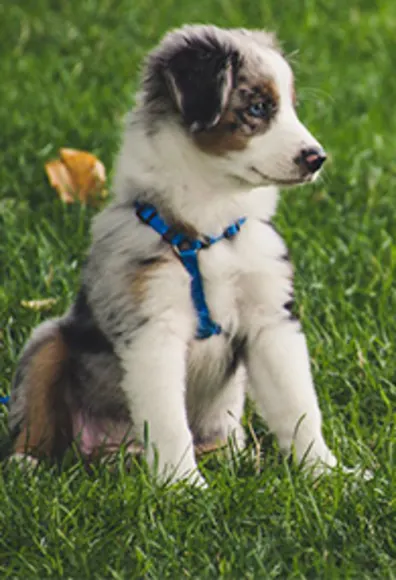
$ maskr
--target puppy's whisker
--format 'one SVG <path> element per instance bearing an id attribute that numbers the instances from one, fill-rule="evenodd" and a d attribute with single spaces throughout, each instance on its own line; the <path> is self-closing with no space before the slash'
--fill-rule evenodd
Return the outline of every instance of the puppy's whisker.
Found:
<path id="1" fill-rule="evenodd" d="M 298 94 L 299 101 L 317 101 L 318 97 L 325 101 L 329 101 L 335 104 L 336 100 L 335 97 L 330 93 L 324 90 L 316 88 L 311 88 L 305 86 L 299 89 Z"/>
<path id="2" fill-rule="evenodd" d="M 295 57 L 299 56 L 300 52 L 301 52 L 300 49 L 296 49 L 286 54 L 285 53 L 285 58 L 288 62 L 293 63 L 294 67 L 298 63 L 298 59 Z"/>

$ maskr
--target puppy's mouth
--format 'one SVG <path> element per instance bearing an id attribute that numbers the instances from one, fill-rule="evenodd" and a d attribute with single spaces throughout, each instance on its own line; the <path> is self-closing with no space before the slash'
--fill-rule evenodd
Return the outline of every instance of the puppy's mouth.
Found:
<path id="1" fill-rule="evenodd" d="M 254 167 L 250 167 L 251 171 L 260 176 L 264 180 L 276 185 L 286 185 L 288 186 L 311 182 L 316 176 L 316 174 L 307 174 L 298 178 L 288 179 L 281 179 L 272 177 L 263 173 Z"/>

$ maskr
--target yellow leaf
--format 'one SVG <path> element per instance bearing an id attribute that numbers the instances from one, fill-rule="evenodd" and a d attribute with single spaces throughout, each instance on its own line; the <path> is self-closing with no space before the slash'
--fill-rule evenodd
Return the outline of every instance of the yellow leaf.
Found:
<path id="1" fill-rule="evenodd" d="M 75 187 L 70 174 L 64 164 L 59 160 L 54 160 L 47 163 L 45 167 L 51 186 L 57 189 L 59 195 L 62 201 L 66 203 L 73 203 L 74 199 L 74 193 Z"/>
<path id="2" fill-rule="evenodd" d="M 50 183 L 58 192 L 61 199 L 67 203 L 72 203 L 78 200 L 83 204 L 91 203 L 95 205 L 107 196 L 107 192 L 104 188 L 106 180 L 106 172 L 103 163 L 95 156 L 89 152 L 66 148 L 60 149 L 60 159 L 48 162 L 45 167 Z"/>

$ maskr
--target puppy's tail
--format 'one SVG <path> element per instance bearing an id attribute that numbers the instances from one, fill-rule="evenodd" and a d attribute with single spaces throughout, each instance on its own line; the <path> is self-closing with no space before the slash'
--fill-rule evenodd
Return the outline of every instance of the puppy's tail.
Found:
<path id="1" fill-rule="evenodd" d="M 70 379 L 67 369 L 67 363 L 69 356 L 68 348 L 63 339 L 58 320 L 51 320 L 40 325 L 33 333 L 20 359 L 14 378 L 11 393 L 9 416 L 9 425 L 11 441 L 11 453 L 26 454 L 37 456 L 44 456 L 54 459 L 62 456 L 72 440 L 72 420 L 68 398 Z"/>

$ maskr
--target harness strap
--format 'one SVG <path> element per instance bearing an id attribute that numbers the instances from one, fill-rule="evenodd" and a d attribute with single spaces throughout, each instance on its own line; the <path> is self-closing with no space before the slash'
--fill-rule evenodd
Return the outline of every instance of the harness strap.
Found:
<path id="1" fill-rule="evenodd" d="M 199 267 L 198 258 L 198 254 L 199 250 L 207 248 L 223 239 L 231 239 L 238 233 L 246 218 L 241 218 L 231 225 L 220 235 L 215 237 L 209 236 L 205 236 L 203 240 L 190 238 L 184 234 L 175 230 L 164 222 L 153 205 L 146 203 L 135 202 L 136 214 L 141 221 L 155 230 L 165 241 L 171 245 L 176 254 L 191 277 L 191 295 L 198 319 L 198 324 L 196 334 L 196 338 L 201 339 L 206 339 L 213 335 L 219 335 L 222 331 L 221 326 L 212 320 L 206 301 L 205 296 L 203 282 Z"/>
<path id="2" fill-rule="evenodd" d="M 191 279 L 191 294 L 198 319 L 198 324 L 196 332 L 196 338 L 201 339 L 208 338 L 213 335 L 219 335 L 222 331 L 221 326 L 212 320 L 205 297 L 202 277 L 199 269 L 198 258 L 198 250 L 185 250 L 180 252 L 179 256 L 184 266 L 190 275 Z"/>

